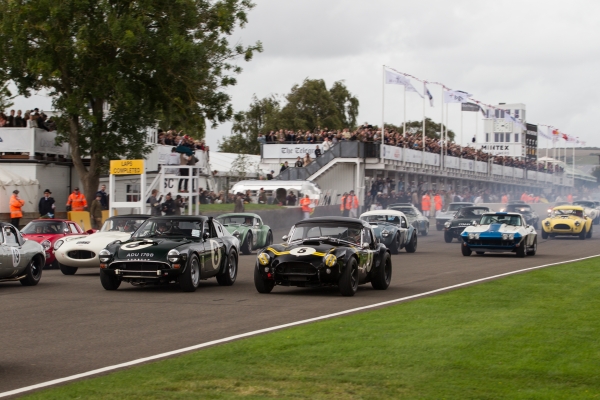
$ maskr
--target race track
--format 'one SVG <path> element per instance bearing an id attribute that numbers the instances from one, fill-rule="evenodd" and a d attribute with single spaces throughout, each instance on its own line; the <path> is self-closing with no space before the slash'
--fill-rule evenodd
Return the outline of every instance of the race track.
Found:
<path id="1" fill-rule="evenodd" d="M 401 253 L 392 257 L 393 267 L 392 285 L 385 291 L 374 291 L 370 284 L 361 286 L 353 298 L 342 297 L 336 288 L 312 289 L 277 287 L 268 295 L 257 294 L 252 281 L 256 255 L 240 256 L 238 279 L 233 287 L 220 287 L 214 279 L 202 282 L 196 293 L 182 293 L 176 285 L 171 286 L 138 288 L 124 283 L 118 291 L 108 292 L 100 285 L 98 272 L 81 270 L 74 276 L 65 276 L 55 270 L 45 270 L 40 285 L 26 288 L 18 283 L 0 283 L 0 314 L 1 318 L 0 393 L 38 383 L 165 352 L 229 336 L 416 294 L 510 271 L 598 254 L 599 237 L 581 241 L 575 238 L 543 240 L 539 236 L 537 256 L 520 259 L 511 254 L 462 257 L 458 242 L 445 244 L 441 232 L 431 231 L 428 237 L 420 236 L 417 252 L 413 254 Z M 275 232 L 276 239 L 287 232 Z"/>

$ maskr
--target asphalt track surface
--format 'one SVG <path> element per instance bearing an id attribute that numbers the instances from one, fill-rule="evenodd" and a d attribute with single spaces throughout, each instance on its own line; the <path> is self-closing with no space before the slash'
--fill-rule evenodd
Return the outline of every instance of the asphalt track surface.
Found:
<path id="1" fill-rule="evenodd" d="M 392 283 L 387 291 L 374 291 L 370 284 L 360 286 L 357 294 L 350 298 L 341 296 L 336 288 L 322 288 L 318 289 L 277 287 L 268 295 L 256 293 L 253 277 L 256 255 L 240 256 L 238 278 L 232 287 L 220 287 L 214 279 L 201 281 L 199 289 L 193 293 L 182 293 L 177 285 L 139 288 L 125 283 L 116 291 L 105 291 L 101 286 L 97 270 L 81 270 L 73 276 L 65 276 L 56 270 L 45 270 L 40 283 L 34 287 L 25 287 L 18 283 L 0 283 L 0 387 L 0 393 L 43 382 L 239 334 L 400 298 L 512 271 L 599 254 L 600 238 L 581 240 L 575 238 L 539 239 L 537 256 L 520 259 L 511 254 L 496 254 L 462 257 L 458 242 L 446 244 L 440 231 L 431 231 L 427 237 L 420 236 L 416 254 L 402 253 L 392 256 L 393 270 Z M 276 238 L 287 232 L 275 232 Z"/>

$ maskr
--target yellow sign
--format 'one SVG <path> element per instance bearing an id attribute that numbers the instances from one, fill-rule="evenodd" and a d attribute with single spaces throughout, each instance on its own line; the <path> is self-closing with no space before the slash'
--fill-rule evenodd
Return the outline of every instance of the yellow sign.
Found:
<path id="1" fill-rule="evenodd" d="M 110 174 L 115 175 L 139 175 L 144 173 L 144 160 L 110 160 Z"/>

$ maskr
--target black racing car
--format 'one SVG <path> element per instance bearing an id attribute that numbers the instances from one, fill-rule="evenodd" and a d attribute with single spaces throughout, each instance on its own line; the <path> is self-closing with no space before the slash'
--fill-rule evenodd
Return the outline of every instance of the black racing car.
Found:
<path id="1" fill-rule="evenodd" d="M 143 223 L 129 240 L 123 242 L 117 241 L 110 244 L 99 253 L 101 283 L 106 290 L 116 290 L 123 281 L 138 285 L 178 282 L 183 291 L 192 292 L 196 290 L 200 280 L 215 277 L 220 285 L 231 286 L 236 281 L 239 249 L 239 240 L 227 232 L 221 224 L 211 217 L 189 216 L 167 216 L 150 218 Z"/>
<path id="2" fill-rule="evenodd" d="M 267 247 L 258 254 L 254 277 L 255 287 L 259 293 L 270 293 L 275 285 L 304 287 L 337 286 L 343 296 L 353 296 L 356 292 L 359 284 L 371 283 L 374 289 L 383 290 L 387 289 L 391 281 L 392 267 L 389 251 L 383 244 L 377 242 L 373 231 L 369 223 L 355 218 L 337 217 L 320 217 L 297 222 L 292 228 L 288 236 L 284 236 L 285 243 Z"/>
<path id="3" fill-rule="evenodd" d="M 463 207 L 455 214 L 454 218 L 444 224 L 444 238 L 446 243 L 451 243 L 455 237 L 461 241 L 461 234 L 466 227 L 471 225 L 475 222 L 478 222 L 483 214 L 491 211 L 489 207 L 481 206 L 470 206 L 468 207 Z"/>
<path id="4" fill-rule="evenodd" d="M 537 214 L 533 210 L 530 205 L 519 202 L 510 202 L 500 211 L 507 212 L 518 213 L 522 215 L 525 220 L 527 225 L 533 226 L 535 229 L 539 229 L 539 218 Z"/>

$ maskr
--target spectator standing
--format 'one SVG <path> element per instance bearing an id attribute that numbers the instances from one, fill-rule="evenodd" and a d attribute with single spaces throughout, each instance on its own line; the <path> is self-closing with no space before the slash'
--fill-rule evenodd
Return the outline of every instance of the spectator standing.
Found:
<path id="1" fill-rule="evenodd" d="M 25 125 L 24 119 L 23 119 L 21 110 L 18 110 L 16 115 L 15 118 L 14 126 L 17 127 L 24 127 Z"/>
<path id="2" fill-rule="evenodd" d="M 297 198 L 293 192 L 291 190 L 286 198 L 286 205 L 289 206 L 295 206 Z"/>
<path id="3" fill-rule="evenodd" d="M 353 218 L 357 218 L 358 216 L 358 210 L 359 204 L 358 197 L 354 194 L 354 190 L 351 190 L 345 201 L 346 205 L 345 207 L 348 212 L 348 216 Z"/>
<path id="4" fill-rule="evenodd" d="M 331 140 L 330 142 L 329 138 L 325 138 L 325 140 L 323 144 L 323 152 L 324 152 L 328 151 L 331 147 Z"/>
<path id="5" fill-rule="evenodd" d="M 38 210 L 41 217 L 54 218 L 55 202 L 54 198 L 50 197 L 51 193 L 49 189 L 44 190 L 44 196 L 40 200 L 38 206 Z"/>
<path id="6" fill-rule="evenodd" d="M 185 207 L 186 203 L 184 199 L 183 199 L 181 195 L 177 195 L 175 201 L 175 215 L 181 215 L 181 209 Z"/>
<path id="7" fill-rule="evenodd" d="M 182 192 L 187 193 L 188 191 L 188 183 L 189 169 L 187 168 L 180 168 L 179 171 L 179 175 L 185 178 L 179 178 L 179 183 L 178 188 L 179 192 Z M 190 159 L 186 154 L 182 153 L 180 153 L 180 165 L 185 166 L 187 166 Z"/>
<path id="8" fill-rule="evenodd" d="M 315 154 L 315 158 L 321 157 L 322 153 L 320 147 L 319 149 L 319 145 L 316 145 Z"/>
<path id="9" fill-rule="evenodd" d="M 167 193 L 165 198 L 165 202 L 161 204 L 161 211 L 167 216 L 171 215 L 175 215 L 175 204 L 174 200 L 173 200 L 170 192 L 168 193 Z"/>
<path id="10" fill-rule="evenodd" d="M 9 127 L 15 127 L 15 110 L 10 110 L 10 113 L 8 117 L 7 118 L 7 124 L 4 126 Z"/>
<path id="11" fill-rule="evenodd" d="M 22 212 L 22 208 L 26 202 L 18 196 L 20 190 L 14 190 L 9 203 L 10 206 L 11 222 L 12 225 L 19 229 L 19 222 L 23 215 Z"/>
<path id="12" fill-rule="evenodd" d="M 100 229 L 102 220 L 102 206 L 101 201 L 102 197 L 99 191 L 98 192 L 90 207 L 90 214 L 92 226 L 93 229 Z"/>
<path id="13" fill-rule="evenodd" d="M 173 147 L 169 156 L 167 160 L 167 165 L 180 165 L 180 157 L 176 150 L 176 147 Z M 178 168 L 168 168 L 166 171 L 167 174 L 178 174 L 179 170 Z"/>
<path id="14" fill-rule="evenodd" d="M 258 201 L 259 204 L 267 204 L 267 198 L 266 193 L 264 190 L 264 188 L 260 188 L 259 192 Z"/>
<path id="15" fill-rule="evenodd" d="M 245 212 L 245 209 L 243 199 L 243 194 L 240 192 L 238 192 L 236 197 L 235 202 L 234 213 L 240 213 Z"/>
<path id="16" fill-rule="evenodd" d="M 303 167 L 304 164 L 300 156 L 298 156 L 294 166 L 298 168 Z"/>
<path id="17" fill-rule="evenodd" d="M 68 197 L 67 206 L 67 210 L 76 211 L 84 211 L 88 206 L 87 202 L 84 195 L 80 192 L 78 187 L 75 187 L 73 193 Z"/>
<path id="18" fill-rule="evenodd" d="M 289 168 L 289 166 L 288 161 L 285 161 L 284 164 L 283 163 L 280 170 L 280 174 L 281 173 L 287 169 Z"/>
<path id="19" fill-rule="evenodd" d="M 305 197 L 300 200 L 300 204 L 303 214 L 303 219 L 309 219 L 310 217 L 311 209 L 310 204 L 311 206 L 311 201 L 308 194 L 306 194 Z"/>
<path id="20" fill-rule="evenodd" d="M 340 200 L 340 211 L 341 209 L 342 216 L 346 217 L 349 215 L 349 211 L 345 209 L 346 199 L 349 193 L 345 192 L 344 192 Z"/>
<path id="21" fill-rule="evenodd" d="M 149 203 L 150 207 L 150 214 L 153 216 L 161 216 L 161 201 L 163 196 L 162 195 L 158 198 L 156 197 L 158 193 L 158 189 L 153 189 L 151 193 L 151 196 L 148 198 L 147 203 Z"/>
<path id="22" fill-rule="evenodd" d="M 443 201 L 441 196 L 439 192 L 434 196 L 434 201 L 436 213 L 435 215 L 437 216 L 438 214 L 442 209 L 443 205 Z"/>
<path id="23" fill-rule="evenodd" d="M 274 176 L 274 170 L 271 170 L 270 173 L 267 174 L 267 180 L 272 180 Z"/>
<path id="24" fill-rule="evenodd" d="M 424 216 L 428 218 L 430 217 L 431 203 L 431 198 L 429 192 L 427 192 L 422 196 L 421 203 L 422 211 Z"/>
<path id="25" fill-rule="evenodd" d="M 109 206 L 109 201 L 108 197 L 109 197 L 106 191 L 106 185 L 102 184 L 100 189 L 96 194 L 96 198 L 99 194 L 101 198 L 100 203 L 103 211 L 104 210 L 108 210 Z"/>

